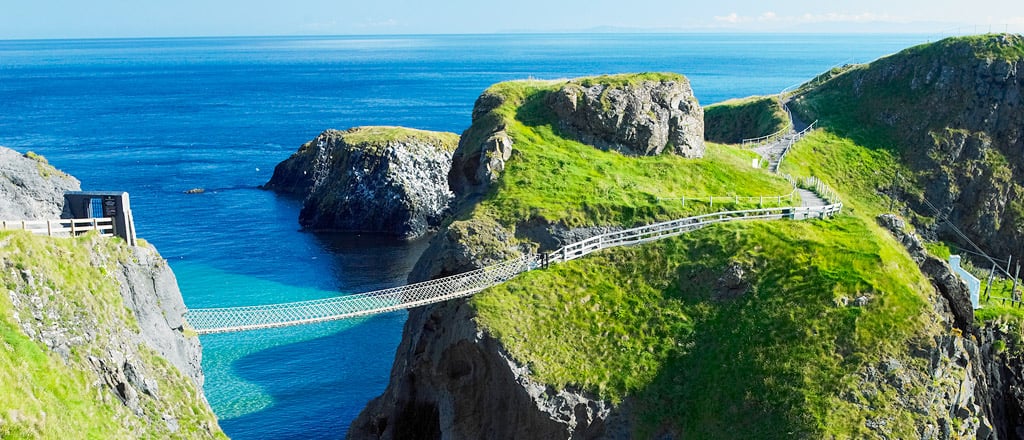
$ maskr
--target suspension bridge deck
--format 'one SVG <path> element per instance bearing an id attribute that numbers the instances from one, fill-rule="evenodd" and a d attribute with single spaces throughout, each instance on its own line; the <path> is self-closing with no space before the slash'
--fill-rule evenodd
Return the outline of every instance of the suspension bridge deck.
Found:
<path id="1" fill-rule="evenodd" d="M 598 235 L 544 254 L 528 254 L 516 259 L 468 272 L 439 279 L 371 292 L 289 303 L 236 307 L 190 309 L 186 314 L 187 323 L 199 334 L 221 333 L 271 328 L 314 323 L 358 317 L 406 309 L 472 295 L 485 289 L 502 283 L 519 274 L 548 265 L 574 260 L 603 249 L 644 243 L 678 235 L 714 224 L 733 221 L 822 218 L 833 216 L 843 208 L 840 202 L 829 204 L 815 202 L 812 206 L 770 208 L 722 212 L 679 219 Z"/>

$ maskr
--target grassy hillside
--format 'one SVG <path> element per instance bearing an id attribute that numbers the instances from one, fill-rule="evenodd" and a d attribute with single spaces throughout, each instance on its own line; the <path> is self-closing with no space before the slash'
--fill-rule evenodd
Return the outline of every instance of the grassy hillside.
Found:
<path id="1" fill-rule="evenodd" d="M 787 113 L 775 96 L 757 96 L 741 99 L 733 99 L 705 107 L 705 139 L 714 142 L 734 144 L 739 143 L 744 139 L 761 137 L 777 132 L 786 128 L 790 122 Z"/>
<path id="2" fill-rule="evenodd" d="M 533 218 L 574 226 L 599 225 L 636 225 L 719 209 L 700 203 L 690 203 L 684 206 L 678 201 L 681 196 L 772 196 L 791 193 L 793 187 L 782 178 L 751 168 L 751 160 L 757 156 L 750 152 L 727 146 L 710 144 L 703 159 L 689 159 L 667 154 L 651 157 L 629 157 L 616 152 L 603 151 L 560 135 L 554 116 L 544 103 L 547 96 L 564 82 L 515 81 L 494 85 L 484 93 L 503 96 L 503 103 L 489 114 L 479 119 L 464 135 L 470 142 L 502 124 L 514 143 L 514 153 L 501 179 L 485 200 L 477 207 L 475 215 L 489 215 L 510 226 Z M 640 80 L 630 75 L 602 77 L 590 81 L 609 80 L 616 84 Z M 756 207 L 758 203 L 743 203 L 736 207 Z M 644 74 L 639 78 L 651 80 L 655 74 Z M 674 75 L 667 79 L 677 80 L 679 76 Z"/>
<path id="3" fill-rule="evenodd" d="M 798 176 L 817 175 L 836 187 L 851 209 L 835 220 L 761 222 L 720 225 L 644 246 L 607 250 L 583 259 L 526 274 L 472 298 L 479 320 L 535 378 L 558 389 L 579 389 L 614 402 L 631 401 L 636 422 L 634 435 L 644 439 L 669 431 L 681 438 L 854 438 L 872 435 L 867 420 L 889 419 L 887 432 L 895 438 L 912 438 L 921 416 L 899 404 L 892 389 L 868 397 L 859 392 L 862 371 L 886 359 L 902 358 L 908 364 L 907 349 L 940 333 L 928 299 L 935 292 L 900 245 L 873 220 L 888 205 L 876 189 L 896 171 L 888 152 L 858 148 L 849 140 L 818 131 L 792 152 L 788 171 Z M 517 148 L 496 188 L 466 217 L 494 217 L 508 228 L 537 217 L 570 225 L 617 224 L 627 226 L 723 207 L 679 206 L 656 199 L 661 194 L 786 192 L 790 187 L 777 177 L 751 167 L 745 151 L 712 143 L 705 159 L 627 158 L 562 138 L 541 106 L 544 94 L 557 84 L 518 82 L 495 85 L 490 91 L 507 97 L 490 122 L 505 124 Z M 922 380 L 911 383 L 904 393 L 912 400 L 926 395 L 929 384 Z"/>
<path id="4" fill-rule="evenodd" d="M 0 407 L 0 439 L 40 438 L 57 439 L 82 438 L 195 438 L 222 437 L 214 417 L 193 382 L 145 346 L 133 347 L 124 356 L 136 352 L 143 358 L 138 361 L 156 381 L 151 396 L 140 395 L 143 415 L 136 415 L 124 405 L 93 371 L 95 362 L 109 362 L 111 350 L 124 350 L 118 342 L 122 331 L 137 331 L 138 326 L 131 312 L 125 308 L 113 274 L 118 260 L 130 257 L 121 241 L 87 236 L 75 239 L 58 239 L 34 236 L 21 232 L 0 232 L 0 284 L 6 293 L 0 296 Z M 63 355 L 23 333 L 21 322 L 44 319 L 56 331 L 67 331 L 73 342 Z M 177 419 L 177 428 L 172 430 L 164 417 Z M 30 297 L 32 306 L 21 301 Z M 38 308 L 46 313 L 32 312 Z"/>
<path id="5" fill-rule="evenodd" d="M 787 165 L 801 164 L 793 171 L 827 171 L 833 180 L 845 179 L 847 186 L 857 186 L 862 199 L 879 198 L 879 191 L 898 195 L 902 206 L 914 211 L 917 228 L 929 228 L 935 225 L 934 212 L 924 203 L 926 199 L 946 212 L 950 220 L 972 240 L 992 255 L 1017 255 L 1024 240 L 1024 160 L 1020 154 L 1024 115 L 1020 104 L 1020 68 L 1024 55 L 1024 36 L 1008 34 L 991 34 L 944 39 L 935 43 L 916 46 L 870 63 L 832 73 L 814 86 L 802 88 L 794 106 L 797 112 L 819 119 L 835 135 L 817 138 L 813 143 L 814 157 L 798 158 Z M 962 247 L 972 247 L 940 224 L 932 231 Z M 901 179 L 892 179 L 898 162 Z M 978 316 L 1000 315 L 987 309 Z M 881 175 L 889 175 L 889 182 L 876 178 Z M 1007 309 L 1001 314 L 1020 312 Z"/>
<path id="6" fill-rule="evenodd" d="M 909 48 L 871 63 L 851 66 L 826 77 L 824 82 L 809 89 L 802 89 L 792 108 L 807 120 L 818 119 L 821 123 L 865 146 L 874 147 L 896 146 L 913 151 L 922 151 L 932 145 L 915 146 L 911 144 L 928 140 L 928 132 L 941 133 L 948 128 L 977 130 L 968 114 L 989 110 L 975 107 L 978 100 L 996 103 L 1004 98 L 997 93 L 987 96 L 998 84 L 998 80 L 990 77 L 1000 74 L 998 63 L 1014 63 L 1022 59 L 1024 52 L 1024 37 L 1008 34 L 950 38 Z M 994 84 L 981 84 L 993 79 Z M 1014 113 L 1011 105 L 1008 115 Z"/>

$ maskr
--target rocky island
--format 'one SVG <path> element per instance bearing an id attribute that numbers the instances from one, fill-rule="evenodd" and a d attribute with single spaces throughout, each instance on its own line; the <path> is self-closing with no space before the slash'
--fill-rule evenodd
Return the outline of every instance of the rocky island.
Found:
<path id="1" fill-rule="evenodd" d="M 74 239 L 34 236 L 24 231 L 0 231 L 0 281 L 6 294 L 0 295 L 0 388 L 4 403 L 0 418 L 0 438 L 224 438 L 202 391 L 204 379 L 200 364 L 202 352 L 197 335 L 190 332 L 183 318 L 185 308 L 173 272 L 152 246 L 129 247 L 120 239 L 89 234 Z M 63 209 L 63 192 L 80 188 L 77 180 L 49 165 L 42 157 L 30 153 L 25 155 L 0 147 L 0 219 L 9 220 L 58 219 Z"/>
<path id="2" fill-rule="evenodd" d="M 447 213 L 452 194 L 447 185 L 447 176 L 453 152 L 459 141 L 459 135 L 394 127 L 358 127 L 343 131 L 328 130 L 302 146 L 294 155 L 277 166 L 271 179 L 263 188 L 304 198 L 304 204 L 299 216 L 299 223 L 307 229 L 381 233 L 407 239 L 415 238 L 438 226 Z"/>
<path id="3" fill-rule="evenodd" d="M 1018 69 L 1024 45 L 1018 36 L 998 35 L 947 40 L 910 49 L 872 63 L 829 72 L 790 95 L 798 114 L 823 126 L 793 147 L 781 170 L 795 176 L 816 176 L 834 186 L 844 200 L 847 214 L 828 221 L 730 223 L 633 248 L 619 248 L 523 275 L 474 296 L 411 310 L 385 393 L 368 405 L 350 427 L 349 438 L 963 438 L 1010 439 L 1024 436 L 1024 342 L 1024 314 L 991 303 L 975 313 L 963 285 L 940 256 L 944 245 L 927 242 L 945 233 L 922 203 L 927 198 L 960 221 L 979 218 L 1013 241 L 1022 233 L 1013 209 L 1020 168 Z M 787 191 L 788 181 L 749 166 L 752 153 L 731 145 L 703 143 L 705 118 L 695 100 L 678 90 L 686 78 L 672 74 L 640 74 L 548 82 L 522 81 L 497 84 L 481 94 L 455 154 L 449 180 L 459 215 L 443 225 L 409 279 L 419 281 L 469 270 L 606 231 L 709 210 L 707 204 L 664 203 L 679 193 L 751 195 Z M 737 143 L 739 137 L 764 135 L 786 125 L 772 101 L 753 97 L 749 102 L 715 109 L 716 124 L 729 120 L 735 126 L 711 138 Z"/>

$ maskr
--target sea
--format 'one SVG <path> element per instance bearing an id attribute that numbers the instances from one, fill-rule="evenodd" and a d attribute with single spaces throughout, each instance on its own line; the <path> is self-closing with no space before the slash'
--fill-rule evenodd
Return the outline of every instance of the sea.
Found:
<path id="1" fill-rule="evenodd" d="M 835 66 L 869 61 L 927 40 L 921 35 L 694 34 L 505 34 L 497 35 L 447 35 L 48 40 L 0 40 L 0 145 L 44 155 L 53 165 L 81 179 L 83 189 L 129 191 L 139 237 L 156 246 L 173 269 L 188 308 L 263 304 L 320 298 L 402 285 L 427 241 L 400 242 L 372 235 L 303 232 L 296 221 L 302 201 L 258 189 L 269 179 L 275 166 L 324 129 L 371 125 L 395 125 L 459 133 L 468 127 L 475 98 L 492 83 L 516 79 L 551 79 L 630 72 L 669 71 L 686 75 L 702 105 L 733 98 L 776 93 Z M 227 435 L 236 439 L 340 439 L 365 404 L 385 389 L 407 313 L 402 311 L 365 318 L 287 328 L 202 336 L 206 395 Z"/>

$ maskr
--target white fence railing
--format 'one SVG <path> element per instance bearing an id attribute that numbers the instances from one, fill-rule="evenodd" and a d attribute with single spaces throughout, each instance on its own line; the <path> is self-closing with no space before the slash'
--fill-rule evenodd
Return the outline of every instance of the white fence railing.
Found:
<path id="1" fill-rule="evenodd" d="M 741 202 L 757 202 L 759 207 L 763 207 L 769 204 L 773 204 L 777 207 L 782 207 L 783 201 L 787 202 L 791 205 L 796 202 L 796 198 L 797 194 L 795 190 L 787 194 L 748 196 L 728 195 L 730 196 L 690 196 L 666 197 L 659 197 L 658 201 L 673 201 L 678 200 L 684 207 L 688 203 L 705 203 L 709 206 L 728 204 L 737 204 Z"/>
<path id="2" fill-rule="evenodd" d="M 25 230 L 37 235 L 61 237 L 77 236 L 92 231 L 96 231 L 102 236 L 114 236 L 114 223 L 112 218 L 85 218 L 81 219 L 59 219 L 37 220 L 0 220 L 0 230 Z"/>
<path id="3" fill-rule="evenodd" d="M 788 107 L 784 104 L 783 100 L 784 98 L 782 93 L 776 96 L 777 103 L 786 111 L 787 117 L 786 126 L 783 128 L 773 133 L 759 137 L 744 139 L 741 140 L 742 147 L 746 148 L 750 148 L 775 142 L 792 132 L 793 132 L 794 128 L 792 115 Z"/>
<path id="4" fill-rule="evenodd" d="M 750 148 L 774 142 L 782 138 L 787 134 L 791 133 L 793 129 L 792 123 L 788 123 L 786 127 L 774 133 L 754 138 L 743 139 L 741 142 L 742 147 L 746 148 Z"/>
<path id="5" fill-rule="evenodd" d="M 819 218 L 830 217 L 841 211 L 842 203 L 831 204 L 831 205 L 816 207 L 784 207 L 731 211 L 708 214 L 663 222 L 624 230 L 592 237 L 566 246 L 547 254 L 543 261 L 547 263 L 568 261 L 579 258 L 596 251 L 617 246 L 631 245 L 653 241 L 678 235 L 718 223 L 732 221 L 766 219 L 779 219 L 788 218 L 800 220 L 810 218 Z"/>
<path id="6" fill-rule="evenodd" d="M 777 173 L 784 159 L 794 144 L 801 139 L 815 127 L 818 121 L 816 120 L 810 124 L 803 130 L 789 136 L 781 142 L 785 142 L 785 147 L 777 159 L 771 162 L 769 166 L 770 171 Z"/>

